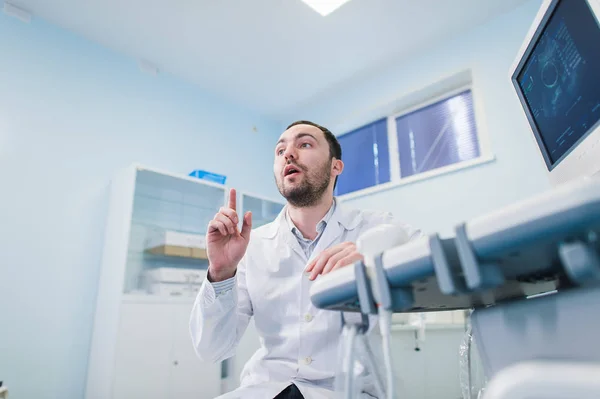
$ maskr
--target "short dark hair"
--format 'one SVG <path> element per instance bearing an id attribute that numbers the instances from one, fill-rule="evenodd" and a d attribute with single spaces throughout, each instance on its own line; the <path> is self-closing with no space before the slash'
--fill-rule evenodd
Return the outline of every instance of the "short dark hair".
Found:
<path id="1" fill-rule="evenodd" d="M 319 129 L 323 132 L 326 139 L 329 145 L 330 158 L 335 158 L 342 161 L 342 151 L 341 146 L 335 135 L 331 131 L 325 127 L 313 122 L 306 120 L 299 120 L 290 124 L 286 129 L 287 130 L 292 127 L 298 125 L 308 125 L 313 126 Z M 334 189 L 337 184 L 337 176 L 334 183 Z"/>

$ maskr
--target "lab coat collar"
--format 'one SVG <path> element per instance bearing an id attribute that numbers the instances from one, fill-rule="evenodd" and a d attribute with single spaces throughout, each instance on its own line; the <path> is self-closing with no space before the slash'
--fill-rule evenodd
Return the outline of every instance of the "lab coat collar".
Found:
<path id="1" fill-rule="evenodd" d="M 358 226 L 362 219 L 362 214 L 356 210 L 348 208 L 337 199 L 336 200 L 336 207 L 328 222 L 324 234 L 328 230 L 333 230 L 337 231 L 340 226 L 347 230 L 352 230 Z M 287 203 L 273 222 L 263 226 L 259 234 L 263 238 L 270 239 L 274 239 L 280 231 L 288 230 L 288 233 L 293 234 L 287 229 L 287 225 L 285 217 L 288 209 Z M 321 240 L 322 242 L 324 237 L 323 236 Z"/>

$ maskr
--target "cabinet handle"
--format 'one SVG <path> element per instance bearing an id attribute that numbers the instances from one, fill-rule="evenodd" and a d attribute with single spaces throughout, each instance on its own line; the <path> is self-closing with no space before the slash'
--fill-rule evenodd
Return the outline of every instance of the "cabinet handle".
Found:
<path id="1" fill-rule="evenodd" d="M 178 361 L 174 361 L 173 364 L 173 365 L 177 366 L 178 365 Z"/>

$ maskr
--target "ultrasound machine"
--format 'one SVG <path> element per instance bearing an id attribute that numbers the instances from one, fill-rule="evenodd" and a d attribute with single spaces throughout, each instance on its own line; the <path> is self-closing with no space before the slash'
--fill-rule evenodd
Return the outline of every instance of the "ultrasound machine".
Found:
<path id="1" fill-rule="evenodd" d="M 470 309 L 472 332 L 488 383 L 483 393 L 483 399 L 535 399 L 600 398 L 600 0 L 545 0 L 542 5 L 510 71 L 509 77 L 538 147 L 540 161 L 545 163 L 552 188 L 540 194 L 457 225 L 449 238 L 437 234 L 411 241 L 393 226 L 381 226 L 362 235 L 357 243 L 365 261 L 320 277 L 311 288 L 311 300 L 316 307 L 358 314 L 355 322 L 345 321 L 346 370 L 352 370 L 353 347 L 358 344 L 370 356 L 367 365 L 376 368 L 365 337 L 369 318 L 378 317 L 384 348 L 385 377 L 375 372 L 376 385 L 381 397 L 392 398 L 402 394 L 395 391 L 389 342 L 391 314 Z M 349 371 L 343 380 L 343 395 L 352 398 L 356 382 Z"/>

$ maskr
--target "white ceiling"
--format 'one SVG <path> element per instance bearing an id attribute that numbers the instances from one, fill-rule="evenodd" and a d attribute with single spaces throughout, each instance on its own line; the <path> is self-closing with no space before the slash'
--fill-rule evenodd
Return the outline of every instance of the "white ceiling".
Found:
<path id="1" fill-rule="evenodd" d="M 224 98 L 274 118 L 284 115 L 340 82 L 350 80 L 354 75 L 393 59 L 397 59 L 471 28 L 515 7 L 527 0 L 352 0 L 328 16 L 322 17 L 299 0 L 13 0 L 9 2 L 32 12 L 34 17 L 42 18 L 128 56 L 149 61 L 163 71 L 180 77 Z"/>

